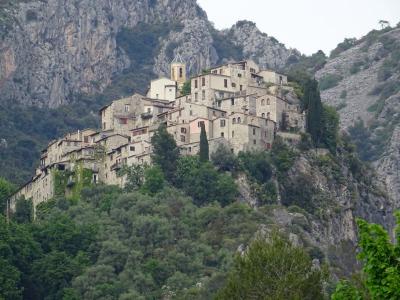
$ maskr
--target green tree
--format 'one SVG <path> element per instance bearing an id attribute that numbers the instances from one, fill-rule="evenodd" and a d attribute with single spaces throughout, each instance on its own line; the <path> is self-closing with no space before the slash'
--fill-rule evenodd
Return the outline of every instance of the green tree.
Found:
<path id="1" fill-rule="evenodd" d="M 270 164 L 268 160 L 268 156 L 267 152 L 263 151 L 256 151 L 252 152 L 239 152 L 238 159 L 240 163 L 241 169 L 246 170 L 249 176 L 253 179 L 260 183 L 264 183 L 270 180 L 272 173 L 272 169 Z"/>
<path id="2" fill-rule="evenodd" d="M 191 92 L 191 80 L 189 80 L 185 82 L 182 87 L 181 92 L 182 96 L 189 95 Z"/>
<path id="3" fill-rule="evenodd" d="M 323 291 L 322 287 L 323 279 L 323 272 L 313 267 L 311 259 L 307 253 L 302 248 L 293 246 L 287 239 L 275 232 L 266 240 L 260 237 L 254 241 L 243 255 L 238 255 L 235 261 L 233 270 L 230 271 L 225 287 L 218 292 L 216 299 L 272 299 L 276 300 L 297 299 L 323 299 Z"/>
<path id="4" fill-rule="evenodd" d="M 9 198 L 15 191 L 15 186 L 13 185 L 5 179 L 1 177 L 0 178 L 0 211 L 1 213 L 5 211 L 7 203 L 6 202 Z"/>
<path id="5" fill-rule="evenodd" d="M 13 217 L 14 220 L 19 223 L 28 223 L 32 221 L 33 219 L 33 205 L 32 200 L 23 198 L 19 198 L 16 202 L 16 208 Z"/>
<path id="6" fill-rule="evenodd" d="M 227 145 L 220 143 L 217 148 L 211 155 L 211 160 L 214 165 L 221 171 L 231 171 L 231 172 L 235 170 L 237 163 L 236 157 L 235 156 L 232 152 Z"/>
<path id="7" fill-rule="evenodd" d="M 9 261 L 4 259 L 0 257 L 0 299 L 22 299 L 22 291 L 20 287 L 20 278 L 21 274 L 17 268 L 12 265 Z"/>
<path id="8" fill-rule="evenodd" d="M 201 122 L 200 144 L 200 148 L 199 152 L 200 160 L 201 162 L 205 162 L 209 160 L 209 146 L 206 133 L 205 126 L 204 122 Z"/>
<path id="9" fill-rule="evenodd" d="M 306 122 L 307 130 L 310 134 L 315 146 L 319 146 L 321 141 L 323 120 L 322 121 L 323 108 L 318 87 L 318 82 L 314 79 L 309 80 L 305 83 L 303 100 L 306 111 L 307 109 Z"/>
<path id="10" fill-rule="evenodd" d="M 148 166 L 146 165 L 137 165 L 127 166 L 125 165 L 122 169 L 118 171 L 118 176 L 122 176 L 126 175 L 126 182 L 124 188 L 125 191 L 130 192 L 137 190 L 139 190 L 142 186 L 144 182 L 145 172 Z"/>
<path id="11" fill-rule="evenodd" d="M 174 183 L 175 182 L 177 163 L 180 153 L 174 138 L 171 134 L 168 133 L 167 129 L 165 124 L 161 124 L 158 129 L 153 136 L 151 140 L 152 145 L 153 149 L 152 159 L 155 164 L 159 166 L 164 174 L 166 179 L 170 182 Z"/>
<path id="12" fill-rule="evenodd" d="M 372 299 L 400 299 L 400 246 L 399 242 L 400 234 L 400 212 L 396 212 L 397 223 L 396 232 L 397 243 L 393 244 L 390 239 L 388 232 L 380 225 L 375 224 L 371 224 L 362 219 L 358 219 L 357 223 L 359 230 L 359 246 L 361 250 L 357 257 L 363 262 L 362 272 L 365 279 L 365 284 Z M 349 299 L 360 299 L 358 295 L 365 295 L 365 292 L 350 281 L 341 281 L 337 286 L 332 298 L 336 300 Z"/>
<path id="13" fill-rule="evenodd" d="M 148 168 L 145 172 L 145 179 L 141 191 L 146 194 L 153 195 L 162 190 L 165 184 L 165 180 L 162 171 L 159 166 L 153 166 L 155 167 Z"/>
<path id="14" fill-rule="evenodd" d="M 339 122 L 339 116 L 336 111 L 333 107 L 327 106 L 325 105 L 323 108 L 323 132 L 322 141 L 325 146 L 329 149 L 332 154 L 336 154 L 337 142 L 338 142 Z"/>
<path id="15" fill-rule="evenodd" d="M 233 202 L 237 194 L 237 187 L 232 177 L 226 174 L 219 174 L 211 163 L 204 163 L 193 169 L 183 178 L 182 187 L 187 194 L 193 198 L 195 204 L 199 206 L 215 201 L 216 201 L 223 205 L 226 205 Z"/>

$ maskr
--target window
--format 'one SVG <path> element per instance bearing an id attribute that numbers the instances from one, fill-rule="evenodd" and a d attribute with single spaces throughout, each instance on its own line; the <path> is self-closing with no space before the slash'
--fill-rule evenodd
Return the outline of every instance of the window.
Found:
<path id="1" fill-rule="evenodd" d="M 129 104 L 125 104 L 124 109 L 125 112 L 129 112 L 130 110 L 130 105 Z"/>
<path id="2" fill-rule="evenodd" d="M 84 142 L 87 143 L 89 142 L 89 137 L 88 136 L 84 136 Z"/>
<path id="3" fill-rule="evenodd" d="M 232 106 L 235 105 L 235 99 L 233 98 L 231 98 L 231 104 Z"/>
<path id="4" fill-rule="evenodd" d="M 135 146 L 130 146 L 130 151 L 134 152 L 135 150 Z"/>
<path id="5" fill-rule="evenodd" d="M 240 123 L 241 123 L 241 119 L 242 118 L 238 117 L 237 122 Z"/>
<path id="6" fill-rule="evenodd" d="M 191 152 L 192 151 L 192 147 L 189 147 L 189 152 Z"/>
<path id="7" fill-rule="evenodd" d="M 226 123 L 226 121 L 224 120 L 220 120 L 220 127 L 225 127 Z"/>
<path id="8" fill-rule="evenodd" d="M 265 100 L 263 98 L 261 101 L 261 106 L 265 106 Z"/>
<path id="9" fill-rule="evenodd" d="M 191 109 L 189 113 L 190 113 L 190 115 L 191 117 L 193 113 Z"/>
<path id="10" fill-rule="evenodd" d="M 185 142 L 185 137 L 186 136 L 182 135 L 180 137 L 181 142 Z"/>
<path id="11" fill-rule="evenodd" d="M 226 79 L 224 79 L 224 87 L 227 88 L 228 86 L 228 80 Z"/>
<path id="12" fill-rule="evenodd" d="M 103 126 L 103 130 L 107 129 L 106 128 L 106 123 L 104 121 Z"/>
<path id="13" fill-rule="evenodd" d="M 243 74 L 239 73 L 237 75 L 239 78 L 243 76 L 241 75 Z"/>
<path id="14" fill-rule="evenodd" d="M 202 85 L 204 88 L 205 84 L 205 77 L 202 77 Z"/>
<path id="15" fill-rule="evenodd" d="M 253 129 L 253 135 L 257 134 L 256 133 L 256 129 L 254 127 Z"/>
<path id="16" fill-rule="evenodd" d="M 198 88 L 198 83 L 197 78 L 194 82 L 195 84 L 195 88 Z"/>
<path id="17" fill-rule="evenodd" d="M 221 132 L 221 137 L 224 137 L 224 132 Z"/>
<path id="18" fill-rule="evenodd" d="M 195 96 L 195 100 L 197 103 L 198 99 L 198 93 L 196 91 Z"/>
<path id="19" fill-rule="evenodd" d="M 232 121 L 233 124 L 236 124 L 236 118 L 233 118 Z"/>
<path id="20" fill-rule="evenodd" d="M 182 78 L 183 76 L 183 68 L 181 68 L 183 67 L 179 68 L 179 77 Z"/>
<path id="21" fill-rule="evenodd" d="M 186 128 L 181 128 L 181 133 L 186 133 Z"/>
<path id="22" fill-rule="evenodd" d="M 151 108 L 147 108 L 147 113 L 151 113 Z"/>
<path id="23" fill-rule="evenodd" d="M 267 98 L 267 105 L 270 105 L 270 100 L 271 99 Z"/>
<path id="24" fill-rule="evenodd" d="M 216 114 L 216 111 L 212 111 L 212 114 L 215 118 Z"/>
<path id="25" fill-rule="evenodd" d="M 267 119 L 271 118 L 270 117 L 270 112 L 267 112 Z"/>
<path id="26" fill-rule="evenodd" d="M 234 136 L 234 131 L 232 131 L 232 139 Z"/>
<path id="27" fill-rule="evenodd" d="M 202 90 L 202 100 L 205 100 L 205 90 Z"/>
<path id="28" fill-rule="evenodd" d="M 204 125 L 204 121 L 199 121 L 198 124 L 199 129 L 202 125 L 202 122 Z"/>
<path id="29" fill-rule="evenodd" d="M 156 99 L 159 99 L 159 94 L 156 94 Z"/>
<path id="30" fill-rule="evenodd" d="M 236 83 L 231 83 L 231 85 L 233 88 L 236 87 Z"/>
<path id="31" fill-rule="evenodd" d="M 256 70 L 254 68 L 250 68 L 250 72 L 252 73 L 256 73 Z"/>
<path id="32" fill-rule="evenodd" d="M 263 118 L 265 118 L 265 113 L 262 113 L 261 116 Z"/>
<path id="33" fill-rule="evenodd" d="M 121 125 L 126 124 L 127 124 L 127 119 L 125 118 L 120 118 L 119 120 L 119 124 L 123 124 Z"/>
<path id="34" fill-rule="evenodd" d="M 221 106 L 221 102 L 223 101 L 217 101 L 217 105 L 220 109 Z"/>
<path id="35" fill-rule="evenodd" d="M 240 86 L 240 91 L 244 90 L 243 89 L 243 86 L 241 84 Z"/>
<path id="36" fill-rule="evenodd" d="M 256 140 L 253 140 L 253 144 L 256 145 Z"/>

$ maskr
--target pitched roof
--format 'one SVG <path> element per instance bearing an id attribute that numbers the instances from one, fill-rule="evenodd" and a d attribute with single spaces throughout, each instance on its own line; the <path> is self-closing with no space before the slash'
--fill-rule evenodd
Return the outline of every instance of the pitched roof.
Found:
<path id="1" fill-rule="evenodd" d="M 171 64 L 177 63 L 184 64 L 185 62 L 180 54 L 178 53 L 172 61 Z"/>

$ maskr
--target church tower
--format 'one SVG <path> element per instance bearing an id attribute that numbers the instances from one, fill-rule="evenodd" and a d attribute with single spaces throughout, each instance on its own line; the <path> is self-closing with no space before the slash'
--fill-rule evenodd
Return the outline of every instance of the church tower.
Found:
<path id="1" fill-rule="evenodd" d="M 176 81 L 179 89 L 180 87 L 181 89 L 182 85 L 186 82 L 186 65 L 180 54 L 177 54 L 172 62 L 170 67 L 171 69 L 171 80 Z"/>

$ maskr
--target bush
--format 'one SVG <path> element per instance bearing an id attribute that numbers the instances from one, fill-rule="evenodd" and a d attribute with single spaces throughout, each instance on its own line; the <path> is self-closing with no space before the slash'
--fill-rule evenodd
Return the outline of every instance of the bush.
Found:
<path id="1" fill-rule="evenodd" d="M 323 287 L 322 289 L 323 273 L 312 266 L 312 262 L 309 256 L 302 248 L 293 246 L 287 239 L 274 232 L 268 239 L 262 238 L 257 239 L 251 244 L 245 254 L 236 256 L 234 268 L 230 272 L 226 284 L 218 293 L 216 299 L 222 300 L 229 299 L 323 299 Z"/>
<path id="2" fill-rule="evenodd" d="M 232 152 L 227 146 L 221 143 L 222 144 L 219 144 L 216 150 L 211 155 L 211 160 L 216 167 L 217 167 L 219 171 L 229 171 L 231 172 L 235 170 L 237 163 L 235 155 Z"/>
<path id="3" fill-rule="evenodd" d="M 239 152 L 238 159 L 241 169 L 246 171 L 250 178 L 260 183 L 264 183 L 270 180 L 272 174 L 272 170 L 270 165 L 268 156 L 267 152 L 263 151 L 256 152 Z"/>
<path id="4" fill-rule="evenodd" d="M 338 83 L 344 78 L 340 75 L 336 74 L 327 74 L 319 80 L 319 84 L 320 90 L 326 90 L 334 87 L 338 85 Z"/>
<path id="5" fill-rule="evenodd" d="M 355 38 L 347 38 L 341 43 L 339 43 L 335 49 L 331 51 L 330 58 L 334 58 L 338 56 L 341 53 L 349 49 L 355 45 L 357 41 Z"/>

